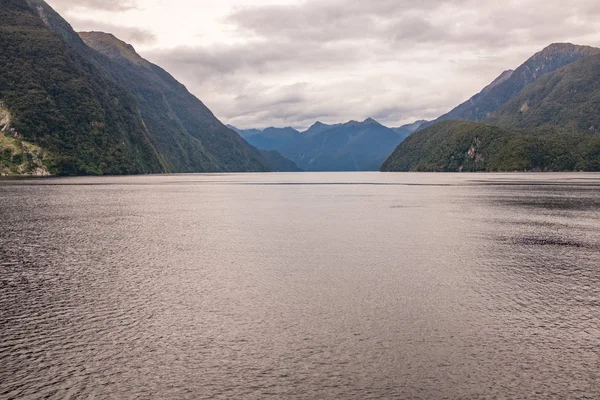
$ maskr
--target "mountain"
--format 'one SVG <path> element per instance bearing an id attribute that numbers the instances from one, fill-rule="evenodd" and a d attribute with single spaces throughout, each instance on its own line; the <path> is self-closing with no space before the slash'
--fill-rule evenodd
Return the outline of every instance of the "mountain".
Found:
<path id="1" fill-rule="evenodd" d="M 337 124 L 331 125 L 325 124 L 319 121 L 316 122 L 316 123 L 312 125 L 309 129 L 303 132 L 303 135 L 307 137 L 311 137 L 333 128 L 339 127 L 339 126 L 343 124 Z"/>
<path id="2" fill-rule="evenodd" d="M 221 123 L 205 105 L 163 69 L 145 60 L 136 53 L 133 47 L 121 41 L 112 35 L 99 32 L 86 32 L 79 35 L 88 46 L 105 56 L 100 61 L 104 69 L 116 82 L 130 91 L 139 102 L 141 115 L 158 150 L 163 156 L 170 170 L 179 172 L 256 171 L 265 170 L 262 160 L 257 158 L 248 144 L 234 132 Z"/>
<path id="3" fill-rule="evenodd" d="M 461 121 L 441 121 L 416 133 L 400 145 L 382 167 L 382 171 L 502 171 L 529 170 L 552 171 L 600 171 L 600 69 L 600 53 L 582 58 L 555 71 L 547 73 L 530 83 L 495 112 L 491 113 L 480 123 Z"/>
<path id="4" fill-rule="evenodd" d="M 402 126 L 398 128 L 391 128 L 399 132 L 403 132 L 401 133 L 407 132 L 411 134 L 418 130 L 422 125 L 427 123 L 430 121 L 424 120 L 418 120 L 411 124 L 407 124 Z"/>
<path id="5" fill-rule="evenodd" d="M 489 85 L 466 102 L 460 105 L 448 113 L 431 122 L 422 125 L 421 129 L 430 126 L 439 121 L 450 120 L 482 121 L 489 115 L 499 109 L 528 85 L 544 75 L 555 71 L 580 59 L 594 55 L 600 54 L 600 49 L 586 46 L 580 46 L 567 43 L 554 43 L 534 55 L 522 65 L 515 70 L 508 70 L 504 72 Z"/>
<path id="6" fill-rule="evenodd" d="M 264 150 L 276 150 L 291 160 L 302 169 L 309 171 L 356 171 L 377 170 L 383 161 L 405 137 L 371 119 L 361 122 L 353 121 L 343 124 L 329 125 L 318 122 L 302 133 L 292 128 L 268 128 L 252 135 L 247 131 L 240 133 L 253 145 Z"/>
<path id="7" fill-rule="evenodd" d="M 302 135 L 296 130 L 290 127 L 284 128 L 278 128 L 270 127 L 258 132 L 254 134 L 250 134 L 250 131 L 246 131 L 244 134 L 246 140 L 252 145 L 260 149 L 267 150 L 279 150 L 286 147 L 293 146 L 293 144 L 302 139 Z"/>
<path id="8" fill-rule="evenodd" d="M 392 131 L 393 130 L 404 139 L 406 138 L 418 130 L 420 127 L 429 122 L 429 121 L 424 120 L 420 120 L 411 124 L 407 124 L 397 128 L 392 128 Z"/>
<path id="9" fill-rule="evenodd" d="M 0 173 L 17 174 L 126 174 L 176 172 L 263 171 L 268 169 L 260 154 L 237 135 L 220 123 L 204 105 L 162 69 L 142 59 L 133 48 L 110 35 L 96 33 L 83 35 L 98 51 L 91 48 L 71 29 L 70 25 L 41 0 L 0 0 L 0 109 L 4 122 L 0 134 Z"/>
<path id="10" fill-rule="evenodd" d="M 259 150 L 262 158 L 271 172 L 302 172 L 303 170 L 298 167 L 294 162 L 288 159 L 281 155 L 282 154 L 275 150 Z"/>
<path id="11" fill-rule="evenodd" d="M 41 173 L 93 174 L 98 173 L 114 174 L 163 172 L 162 162 L 139 117 L 135 99 L 124 89 L 105 77 L 73 47 L 66 42 L 46 25 L 47 18 L 42 4 L 34 10 L 24 0 L 2 0 L 0 11 L 0 105 L 7 122 L 3 129 L 3 170 L 10 171 L 18 164 L 28 172 L 35 167 L 21 164 L 27 153 L 17 149 L 35 146 L 46 152 Z"/>
<path id="12" fill-rule="evenodd" d="M 383 164 L 381 171 L 388 172 L 398 172 L 419 171 L 423 172 L 534 171 L 600 171 L 600 135 L 575 132 L 556 127 L 545 127 L 522 131 L 466 121 L 443 121 L 416 133 L 405 140 Z"/>
<path id="13" fill-rule="evenodd" d="M 278 132 L 281 132 L 281 136 L 284 137 L 288 134 L 295 135 L 299 135 L 299 132 L 291 128 L 285 128 L 281 129 L 275 128 L 268 128 L 263 131 L 256 129 L 242 130 L 231 125 L 227 125 L 228 128 L 234 131 L 247 141 L 265 145 L 266 149 L 259 149 L 259 146 L 253 146 L 259 153 L 261 158 L 266 164 L 270 171 L 277 172 L 302 172 L 302 170 L 292 161 L 284 157 L 281 153 L 276 150 L 271 149 L 278 146 L 271 146 L 273 140 L 278 136 Z"/>
<path id="14" fill-rule="evenodd" d="M 488 123 L 508 127 L 528 129 L 544 125 L 552 125 L 565 127 L 579 132 L 590 133 L 600 133 L 600 54 L 585 58 L 569 65 L 553 73 L 544 76 L 528 86 L 499 110 L 484 120 Z"/>
<path id="15" fill-rule="evenodd" d="M 253 136 L 261 133 L 262 131 L 257 129 L 253 129 L 245 130 L 239 129 L 233 126 L 228 124 L 227 127 L 237 133 L 243 138 L 245 139 L 251 136 Z"/>

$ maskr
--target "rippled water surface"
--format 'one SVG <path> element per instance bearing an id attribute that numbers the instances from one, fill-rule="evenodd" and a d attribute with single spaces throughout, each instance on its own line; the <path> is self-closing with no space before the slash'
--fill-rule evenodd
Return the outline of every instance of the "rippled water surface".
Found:
<path id="1" fill-rule="evenodd" d="M 76 398 L 227 399 L 512 398 L 600 398 L 600 175 L 575 174 L 537 175 L 455 175 L 344 173 L 340 174 L 273 174 L 161 176 L 0 181 L 0 399 Z"/>

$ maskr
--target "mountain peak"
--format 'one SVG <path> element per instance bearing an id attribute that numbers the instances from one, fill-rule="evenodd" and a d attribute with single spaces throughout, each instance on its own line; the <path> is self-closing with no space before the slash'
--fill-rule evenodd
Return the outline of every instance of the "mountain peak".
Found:
<path id="1" fill-rule="evenodd" d="M 570 43 L 553 43 L 543 49 L 530 58 L 529 62 L 541 60 L 551 57 L 555 58 L 560 57 L 574 57 L 579 58 L 600 53 L 600 49 L 594 47 L 577 45 Z"/>
<path id="2" fill-rule="evenodd" d="M 91 31 L 93 32 L 80 32 L 79 35 L 84 42 L 90 47 L 95 50 L 112 59 L 124 59 L 136 65 L 149 67 L 149 63 L 138 54 L 133 46 L 119 39 L 112 34 L 103 32 Z"/>

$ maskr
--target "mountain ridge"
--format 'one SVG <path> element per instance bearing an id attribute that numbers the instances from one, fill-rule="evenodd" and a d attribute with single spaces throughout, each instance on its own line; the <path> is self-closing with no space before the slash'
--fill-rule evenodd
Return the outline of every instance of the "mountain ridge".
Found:
<path id="1" fill-rule="evenodd" d="M 137 55 L 134 48 L 110 34 L 89 34 L 103 39 L 102 47 L 97 51 L 88 46 L 63 18 L 42 0 L 4 0 L 0 12 L 0 50 L 0 99 L 11 115 L 10 128 L 14 133 L 12 139 L 38 146 L 44 151 L 45 168 L 52 174 L 78 175 L 83 174 L 124 174 L 186 172 L 267 171 L 268 167 L 260 152 L 222 124 L 207 108 L 168 73 Z M 0 148 L 12 154 L 2 158 L 2 170 L 14 172 L 10 165 L 21 160 L 13 145 Z"/>
<path id="2" fill-rule="evenodd" d="M 481 91 L 466 101 L 447 113 L 430 122 L 423 124 L 420 129 L 426 128 L 440 121 L 451 120 L 482 121 L 490 114 L 499 109 L 528 85 L 540 77 L 586 57 L 600 53 L 600 49 L 596 47 L 575 45 L 570 43 L 553 43 L 532 56 L 514 71 L 510 70 L 505 71 Z"/>
<path id="3" fill-rule="evenodd" d="M 382 166 L 381 171 L 491 171 L 600 171 L 600 116 L 598 112 L 600 105 L 600 53 L 595 49 L 592 54 L 581 58 L 551 72 L 542 74 L 524 87 L 497 110 L 479 122 L 454 120 L 440 121 L 419 131 L 401 143 Z M 550 46 L 533 57 L 547 59 L 545 55 L 557 47 Z"/>
<path id="4" fill-rule="evenodd" d="M 378 170 L 382 162 L 405 137 L 382 125 L 372 118 L 368 118 L 363 121 L 349 121 L 345 123 L 328 125 L 318 121 L 306 130 L 302 132 L 292 128 L 268 128 L 262 131 L 258 130 L 245 131 L 239 130 L 249 143 L 261 149 L 276 150 L 297 164 L 301 169 L 309 171 L 347 171 Z"/>

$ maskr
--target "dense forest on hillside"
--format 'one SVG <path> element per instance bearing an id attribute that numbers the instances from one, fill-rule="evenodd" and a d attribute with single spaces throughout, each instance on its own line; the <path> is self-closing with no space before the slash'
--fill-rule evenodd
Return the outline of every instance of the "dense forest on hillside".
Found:
<path id="1" fill-rule="evenodd" d="M 444 121 L 416 133 L 403 142 L 382 166 L 382 171 L 463 172 L 536 171 L 600 171 L 600 135 L 586 134 L 555 127 L 543 127 L 525 131 L 508 129 L 478 123 L 463 121 Z"/>
<path id="2" fill-rule="evenodd" d="M 61 16 L 42 0 L 1 0 L 0 15 L 0 163 L 0 174 L 71 175 L 160 173 L 171 172 L 227 172 L 268 171 L 267 163 L 276 163 L 283 168 L 286 163 L 274 154 L 262 154 L 219 121 L 205 105 L 165 71 L 141 58 L 132 47 L 109 34 L 91 33 L 83 35 L 91 46 L 98 45 L 98 50 L 89 47 Z"/>
<path id="3" fill-rule="evenodd" d="M 41 19 L 21 0 L 4 0 L 0 13 L 0 99 L 10 115 L 10 131 L 14 139 L 30 142 L 53 154 L 51 172 L 66 174 L 123 174 L 160 172 L 164 170 L 160 159 L 147 135 L 137 110 L 135 99 L 119 86 L 99 74 L 95 67 L 86 61 L 64 43 L 60 37 L 46 27 Z"/>
<path id="4" fill-rule="evenodd" d="M 237 134 L 220 122 L 206 106 L 168 73 L 160 67 L 149 62 L 137 54 L 133 47 L 109 34 L 98 32 L 88 32 L 79 34 L 84 42 L 99 53 L 95 59 L 100 68 L 121 86 L 126 88 L 138 101 L 141 116 L 152 139 L 170 171 L 184 172 L 257 171 L 267 171 L 266 162 Z"/>

